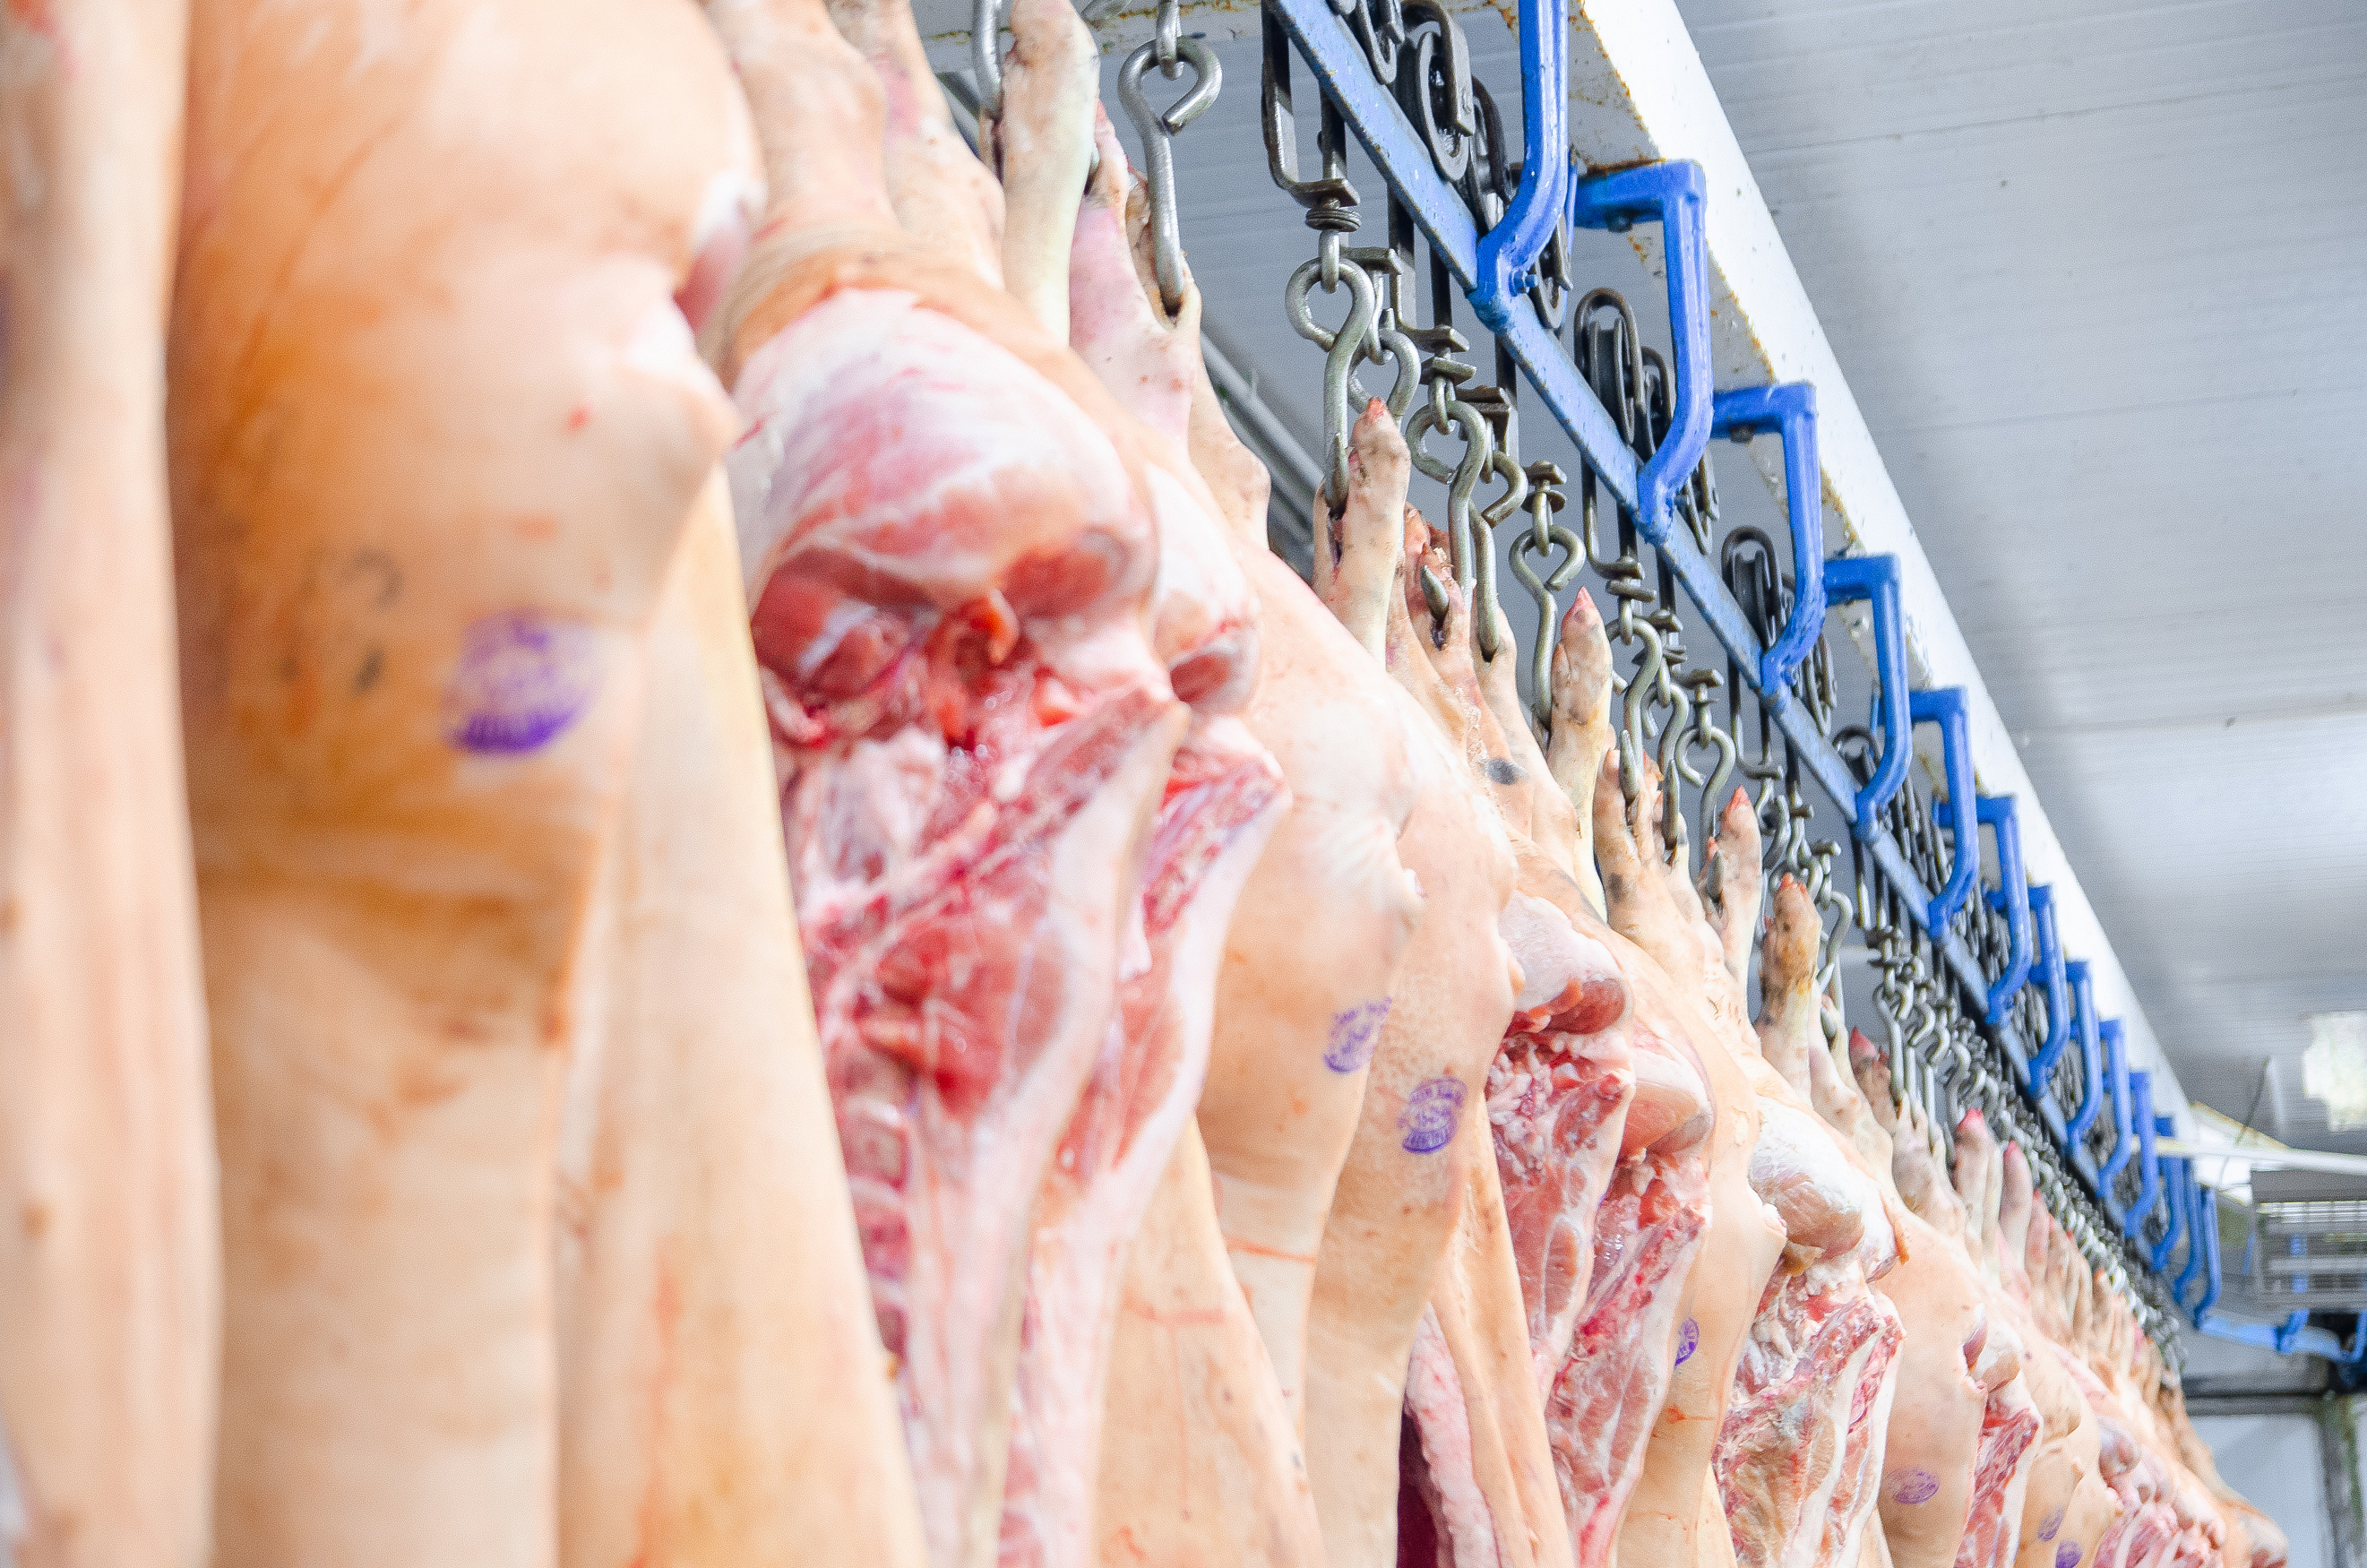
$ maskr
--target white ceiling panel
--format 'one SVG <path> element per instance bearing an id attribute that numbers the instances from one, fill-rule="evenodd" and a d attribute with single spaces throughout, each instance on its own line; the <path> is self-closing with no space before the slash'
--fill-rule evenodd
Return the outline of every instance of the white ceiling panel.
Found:
<path id="1" fill-rule="evenodd" d="M 2360 1134 L 2332 1135 L 2300 1090 L 2304 1011 L 2367 1007 L 2367 14 L 2354 4 L 1834 4 L 1806 0 L 1679 0 L 1691 33 L 1949 599 L 2083 883 L 2190 1094 L 2240 1118 L 2275 1057 L 2288 1137 L 2332 1148 L 2367 1145 Z"/>

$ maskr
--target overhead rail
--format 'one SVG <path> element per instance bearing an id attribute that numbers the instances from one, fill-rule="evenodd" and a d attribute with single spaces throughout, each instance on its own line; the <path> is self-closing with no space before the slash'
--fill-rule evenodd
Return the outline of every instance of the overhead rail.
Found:
<path id="1" fill-rule="evenodd" d="M 2073 1217 L 2090 1255 L 2132 1278 L 2147 1273 L 2153 1256 L 2112 1195 L 2112 1178 L 2135 1153 L 2124 1081 L 2085 1074 L 2082 1111 L 2110 1096 L 2116 1142 L 2101 1167 L 2030 1062 L 2044 1042 L 2061 1050 L 2062 994 L 2053 960 L 2041 972 L 2048 1040 L 2025 1040 L 2011 1013 L 2037 960 L 2016 801 L 1978 796 L 1965 688 L 1910 689 L 1895 556 L 1823 557 L 1815 389 L 1800 384 L 1709 392 L 1704 184 L 1697 165 L 1662 161 L 1597 175 L 1569 169 L 1564 221 L 1571 228 L 1657 226 L 1664 253 L 1672 361 L 1646 376 L 1633 330 L 1569 323 L 1572 283 L 1540 210 L 1539 98 L 1564 92 L 1551 6 L 1531 0 L 1520 16 L 1525 143 L 1517 188 L 1505 199 L 1507 151 L 1486 135 L 1497 113 L 1481 88 L 1456 77 L 1455 22 L 1441 6 L 1406 6 L 1395 24 L 1373 0 L 1266 0 L 1262 116 L 1272 177 L 1306 210 L 1319 256 L 1293 276 L 1286 306 L 1297 328 L 1326 350 L 1326 444 L 1340 472 L 1352 414 L 1348 381 L 1359 362 L 1395 366 L 1392 408 L 1410 409 L 1410 368 L 1431 395 L 1406 421 L 1418 466 L 1448 484 L 1453 570 L 1467 590 L 1492 595 L 1493 524 L 1516 514 L 1533 482 L 1512 450 L 1518 375 L 1579 449 L 1590 502 L 1598 488 L 1619 515 L 1622 553 L 1614 557 L 1587 523 L 1565 546 L 1602 572 L 1622 616 L 1615 636 L 1641 643 L 1623 707 L 1628 770 L 1650 726 L 1639 710 L 1666 703 L 1658 738 L 1672 814 L 1686 748 L 1703 743 L 1700 688 L 1690 704 L 1671 690 L 1670 651 L 1682 622 L 1663 597 L 1651 638 L 1637 626 L 1647 550 L 1750 687 L 1794 776 L 1808 778 L 1847 816 L 1863 859 L 1858 924 L 1884 935 L 1895 1015 L 1935 1014 L 1936 1043 L 1918 1035 L 1898 1068 L 1910 1091 L 1986 1107 L 2014 1128 L 2037 1127 L 2086 1192 L 2055 1179 L 2048 1200 Z M 1709 492 L 1697 465 L 1713 434 L 1748 440 L 1764 432 L 1782 439 L 1792 547 L 1778 617 L 1754 617 L 1730 590 L 1697 499 Z M 1828 733 L 1831 715 L 1793 690 L 1829 602 L 1868 604 L 1875 642 L 1875 742 L 1854 765 Z M 1938 727 L 1947 797 L 1923 812 L 1952 846 L 1942 866 L 1935 830 L 1920 865 L 1893 829 L 1917 723 Z M 1351 137 L 1387 183 L 1387 246 L 1347 246 L 1362 221 L 1346 156 Z M 1495 338 L 1499 385 L 1479 386 L 1453 318 L 1450 283 Z M 1966 912 L 1995 909 L 2006 928 L 1997 963 L 1985 965 L 1967 938 Z M 1309 302 L 1317 288 L 1348 301 L 1337 329 L 1316 326 Z M 1431 257 L 1431 321 L 1419 324 L 1415 233 Z M 1982 889 L 1984 824 L 1997 841 L 1997 899 Z M 1314 107 L 1316 167 L 1301 167 L 1300 121 Z M 1424 439 L 1454 434 L 1465 443 L 1459 461 L 1429 455 Z M 1505 494 L 1483 506 L 1478 483 L 1501 474 Z M 1545 627 L 1555 608 L 1528 574 Z M 1296 78 L 1303 70 L 1320 94 L 1307 106 Z M 2166 1305 L 2166 1280 L 2136 1291 Z M 1886 900 L 1908 915 L 1896 923 L 1876 913 Z M 2048 931 L 2059 949 L 2059 920 L 2050 896 Z M 2124 1067 L 2115 1020 L 2112 1066 Z"/>
<path id="2" fill-rule="evenodd" d="M 1523 83 L 1518 162 L 1487 85 L 1472 78 L 1457 17 L 1442 0 L 1265 0 L 1260 111 L 1270 176 L 1302 210 L 1318 254 L 1289 277 L 1285 316 L 1325 354 L 1320 501 L 1345 494 L 1346 448 L 1363 365 L 1389 368 L 1387 396 L 1419 470 L 1445 484 L 1452 571 L 1467 592 L 1492 599 L 1499 524 L 1549 638 L 1559 588 L 1580 563 L 1597 572 L 1618 612 L 1611 632 L 1636 658 L 1622 698 L 1622 778 L 1633 790 L 1646 749 L 1657 752 L 1671 842 L 1684 836 L 1680 779 L 1700 788 L 1704 829 L 1735 770 L 1757 781 L 1771 867 L 1792 871 L 1869 944 L 1896 1084 L 1941 1120 L 1978 1106 L 2029 1148 L 2040 1193 L 2095 1265 L 2122 1283 L 2151 1333 L 2167 1333 L 2170 1255 L 2146 1233 L 2163 1200 L 2153 1113 L 2132 1093 L 2124 1020 L 2097 1017 L 2093 964 L 2064 959 L 2077 890 L 2066 869 L 2034 891 L 2026 878 L 2033 849 L 2054 845 L 2034 800 L 1995 785 L 2021 776 L 1966 659 L 1961 684 L 1913 686 L 1909 608 L 1930 570 L 1912 548 L 1826 557 L 1824 511 L 1835 468 L 1823 410 L 1837 391 L 1849 441 L 1863 432 L 1838 373 L 1715 391 L 1709 236 L 1725 187 L 1690 159 L 1648 158 L 1597 174 L 1568 153 L 1561 111 L 1576 94 L 1561 10 L 1548 0 L 1524 0 L 1517 20 Z M 1567 235 L 1584 227 L 1657 233 L 1670 322 L 1669 359 L 1646 347 L 1625 302 L 1605 289 L 1578 296 Z M 1780 552 L 1757 530 L 1730 530 L 1721 547 L 1706 451 L 1713 435 L 1778 439 L 1790 549 Z M 1827 605 L 1863 606 L 1875 686 L 1865 726 L 1837 729 L 1823 625 Z M 1746 687 L 1763 730 L 1759 758 L 1748 760 L 1711 715 L 1715 668 L 1687 667 L 1677 590 L 1733 671 L 1738 728 Z M 1567 479 L 1554 464 L 1520 462 L 1517 405 L 1523 384 L 1578 449 L 1579 528 L 1550 523 Z M 1854 896 L 1840 892 L 1835 843 L 1811 843 L 1807 783 L 1848 823 Z M 1350 244 L 1368 217 L 1352 178 L 1351 142 L 1382 176 L 1386 244 Z M 1945 795 L 1926 799 L 1910 768 L 1916 726 L 1935 727 Z M 1458 299 L 1493 341 L 1494 384 L 1455 324 Z M 2217 1270 L 2190 1214 L 2185 1255 L 2216 1290 Z M 1135 114 L 1148 140 L 1173 134 L 1155 115 Z M 1984 825 L 1995 844 L 1993 892 L 1984 881 Z M 2135 1161 L 2140 1191 L 2125 1200 L 2115 1185 Z M 1507 655 L 1480 617 L 1481 656 Z M 1616 518 L 1616 549 L 1605 545 L 1599 514 Z M 1761 548 L 1754 562 L 1734 552 L 1746 533 Z M 1839 1006 L 1838 959 L 1825 971 Z M 1172 178 L 1152 198 L 1172 210 Z"/>
<path id="3" fill-rule="evenodd" d="M 1672 0 L 1620 0 L 1620 5 L 1571 5 L 1564 68 L 1567 131 L 1580 170 L 1616 170 L 1693 163 L 1703 177 L 1703 273 L 1710 385 L 1752 391 L 1789 383 L 1812 388 L 1821 401 L 1817 460 L 1827 531 L 1840 549 L 1896 559 L 1903 655 L 1923 685 L 1965 687 L 1969 733 L 1982 792 L 2021 800 L 2022 852 L 2030 881 L 2050 886 L 2062 946 L 2091 961 L 2095 992 L 2105 1011 L 2123 1019 L 2133 1062 L 2154 1073 L 2156 1092 L 2186 1131 L 2185 1098 L 2030 783 L 1922 549 Z M 915 0 L 922 33 L 939 70 L 969 65 L 973 0 Z M 1105 49 L 1123 54 L 1153 37 L 1156 0 L 1093 0 L 1082 7 Z M 1184 0 L 1186 25 L 1214 39 L 1258 37 L 1262 11 L 1226 0 Z M 1505 26 L 1507 12 L 1487 0 L 1436 0 L 1441 15 L 1488 18 L 1485 27 Z M 1619 458 L 1606 453 L 1603 481 L 1627 505 L 1635 494 Z M 1660 226 L 1644 223 L 1634 239 L 1648 264 L 1661 260 Z M 1789 493 L 1788 460 L 1753 450 L 1764 475 Z"/>

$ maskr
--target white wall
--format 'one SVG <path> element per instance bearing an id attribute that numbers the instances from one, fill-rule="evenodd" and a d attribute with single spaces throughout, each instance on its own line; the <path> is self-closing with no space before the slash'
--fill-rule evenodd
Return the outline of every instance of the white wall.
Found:
<path id="1" fill-rule="evenodd" d="M 2223 1479 L 2284 1529 L 2291 1544 L 2290 1568 L 2333 1568 L 2323 1485 L 2319 1441 L 2314 1419 L 2303 1415 L 2200 1416 L 2192 1420 L 2196 1432 L 2210 1448 Z"/>

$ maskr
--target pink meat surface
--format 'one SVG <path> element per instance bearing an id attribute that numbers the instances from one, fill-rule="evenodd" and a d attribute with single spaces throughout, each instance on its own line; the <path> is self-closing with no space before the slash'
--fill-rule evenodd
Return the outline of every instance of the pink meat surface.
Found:
<path id="1" fill-rule="evenodd" d="M 1557 937 L 1577 960 L 1541 978 L 1540 956 L 1516 945 L 1530 987 L 1554 986 L 1552 998 L 1517 1013 L 1486 1079 L 1487 1107 L 1510 1234 L 1518 1267 L 1540 1396 L 1547 1392 L 1567 1355 L 1592 1273 L 1597 1213 L 1620 1155 L 1626 1109 L 1637 1090 L 1633 1051 L 1623 1028 L 1628 999 L 1609 953 L 1562 922 Z"/>
<path id="2" fill-rule="evenodd" d="M 729 459 L 759 662 L 776 744 L 788 859 L 837 1123 L 882 1340 L 891 1358 L 934 1562 L 968 1562 L 999 1520 L 1032 1205 L 1110 1033 L 1129 944 L 1140 962 L 1142 868 L 1185 713 L 1144 638 L 1140 615 L 1155 565 L 1150 519 L 1123 456 L 1036 352 L 1032 359 L 904 289 L 866 286 L 830 292 L 748 358 L 736 391 L 753 427 Z"/>
<path id="3" fill-rule="evenodd" d="M 1455 1363 L 1433 1309 L 1426 1308 L 1418 1327 L 1408 1370 L 1400 1454 L 1399 1568 L 1497 1568 L 1501 1561 L 1493 1517 L 1478 1480 L 1467 1408 Z"/>
<path id="4" fill-rule="evenodd" d="M 1579 1568 L 1597 1568 L 1611 1558 L 1625 1504 L 1642 1471 L 1648 1439 L 1667 1396 L 1674 1363 L 1692 1352 L 1675 1320 L 1685 1279 L 1708 1223 L 1708 1187 L 1703 1143 L 1697 1140 L 1669 1150 L 1656 1145 L 1624 1161 L 1614 1172 L 1595 1217 L 1593 1275 L 1572 1338 L 1547 1400 L 1546 1418 Z"/>
<path id="5" fill-rule="evenodd" d="M 1093 1563 L 1093 1513 L 1111 1323 L 1125 1250 L 1197 1100 L 1207 1065 L 1216 980 L 1232 906 L 1288 796 L 1274 761 L 1237 721 L 1220 718 L 1198 725 L 1176 754 L 1151 839 L 1140 907 L 1148 963 L 1121 981 L 1117 1017 L 1037 1196 L 1000 1551 L 1003 1565 Z"/>
<path id="6" fill-rule="evenodd" d="M 2103 1415 L 2100 1407 L 2100 1476 L 2122 1502 L 2123 1513 L 2106 1529 L 2085 1561 L 2096 1568 L 2158 1568 L 2173 1560 L 2180 1527 L 2169 1499 L 2172 1481 L 2158 1460 L 2145 1449 L 2118 1420 Z M 2101 1389 L 2085 1367 L 2077 1368 L 2085 1377 L 2083 1391 Z M 2077 1366 L 2067 1351 L 2065 1362 Z"/>
<path id="7" fill-rule="evenodd" d="M 1897 1384 L 1896 1370 L 1904 1332 L 1895 1304 L 1877 1292 L 1874 1302 L 1891 1323 L 1877 1361 L 1870 1358 L 1852 1390 L 1842 1461 L 1827 1510 L 1823 1562 L 1856 1562 L 1864 1530 L 1879 1505 L 1879 1483 L 1886 1455 L 1885 1438 Z"/>
<path id="8" fill-rule="evenodd" d="M 2024 1456 L 2038 1438 L 2042 1423 L 2037 1410 L 2017 1379 L 1991 1391 L 1985 1403 L 1969 1511 L 1956 1559 L 1958 1568 L 1998 1568 L 2011 1562 L 2018 1542 L 2021 1490 L 2011 1484 Z"/>
<path id="9" fill-rule="evenodd" d="M 1771 1280 L 1738 1367 L 1731 1406 L 1720 1429 L 1713 1464 L 1725 1504 L 1737 1561 L 1746 1568 L 1814 1568 L 1845 1542 L 1874 1499 L 1863 1471 L 1874 1449 L 1870 1418 L 1904 1337 L 1895 1311 L 1870 1290 L 1860 1258 L 1849 1254 Z"/>

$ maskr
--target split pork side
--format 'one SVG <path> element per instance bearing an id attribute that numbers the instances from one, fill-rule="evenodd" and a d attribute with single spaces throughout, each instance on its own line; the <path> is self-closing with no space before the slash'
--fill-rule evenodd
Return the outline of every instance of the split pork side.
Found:
<path id="1" fill-rule="evenodd" d="M 744 119 L 719 50 L 695 13 L 625 4 L 362 4 L 327 10 L 210 0 L 193 13 L 187 181 L 171 345 L 171 439 L 189 771 L 221 1142 L 226 1279 L 217 1552 L 240 1564 L 455 1562 L 540 1568 L 555 1552 L 558 1450 L 553 1148 L 572 992 L 596 878 L 617 819 L 643 688 L 642 647 L 684 526 L 734 422 L 673 297 L 692 276 L 707 216 L 754 182 Z"/>
<path id="2" fill-rule="evenodd" d="M 164 455 L 163 354 L 180 187 L 187 6 L 173 0 L 97 0 L 73 6 L 16 6 L 0 14 L 0 1560 L 100 1565 L 200 1564 L 208 1558 L 220 1299 L 213 1142 L 177 690 Z"/>

